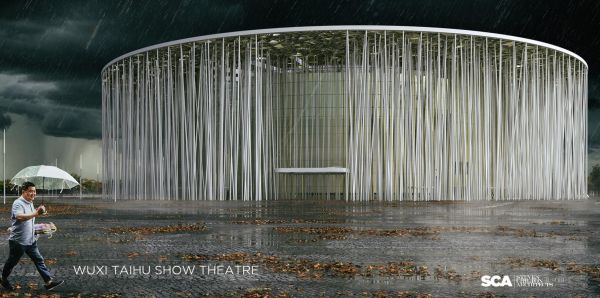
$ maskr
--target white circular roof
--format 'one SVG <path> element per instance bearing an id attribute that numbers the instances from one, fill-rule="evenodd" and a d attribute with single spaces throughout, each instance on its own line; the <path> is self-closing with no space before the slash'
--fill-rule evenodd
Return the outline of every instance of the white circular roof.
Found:
<path id="1" fill-rule="evenodd" d="M 450 34 L 467 35 L 513 41 L 540 46 L 562 52 L 579 60 L 587 67 L 586 61 L 578 55 L 566 49 L 550 44 L 534 40 L 507 35 L 477 31 L 427 27 L 401 26 L 387 26 L 365 25 L 349 25 L 347 26 L 321 26 L 299 27 L 290 27 L 254 30 L 240 31 L 207 35 L 176 40 L 145 47 L 125 54 L 111 61 L 103 67 L 102 71 L 114 63 L 128 57 L 152 50 L 178 44 L 207 40 L 243 36 L 265 34 L 299 32 L 326 31 L 396 31 L 437 33 Z"/>

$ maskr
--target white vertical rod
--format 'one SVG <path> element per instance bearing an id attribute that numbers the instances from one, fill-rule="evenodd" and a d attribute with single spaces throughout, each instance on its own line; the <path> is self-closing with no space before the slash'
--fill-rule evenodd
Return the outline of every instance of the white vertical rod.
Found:
<path id="1" fill-rule="evenodd" d="M 82 180 L 82 154 L 80 154 L 79 172 L 80 174 L 79 184 L 80 188 L 79 186 L 80 193 L 79 195 L 80 201 L 82 198 L 82 187 L 83 189 Z"/>
<path id="2" fill-rule="evenodd" d="M 3 204 L 6 204 L 6 177 L 5 170 L 6 152 L 5 146 L 6 142 L 6 129 L 3 129 L 3 181 L 2 179 L 3 185 Z"/>

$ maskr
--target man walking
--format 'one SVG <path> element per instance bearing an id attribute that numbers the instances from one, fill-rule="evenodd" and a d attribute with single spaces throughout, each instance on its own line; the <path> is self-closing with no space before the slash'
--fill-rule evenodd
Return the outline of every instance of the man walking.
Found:
<path id="1" fill-rule="evenodd" d="M 34 231 L 35 217 L 45 213 L 45 206 L 41 206 L 34 208 L 33 201 L 36 195 L 36 189 L 34 184 L 30 182 L 25 182 L 22 186 L 22 196 L 14 201 L 12 207 L 11 219 L 12 225 L 9 240 L 9 256 L 4 265 L 0 282 L 5 289 L 10 291 L 15 290 L 9 282 L 8 278 L 12 270 L 18 263 L 24 253 L 28 255 L 34 263 L 39 273 L 44 280 L 46 289 L 50 290 L 63 283 L 63 280 L 58 281 L 54 281 L 49 271 L 44 262 L 44 260 L 37 247 L 37 239 Z"/>

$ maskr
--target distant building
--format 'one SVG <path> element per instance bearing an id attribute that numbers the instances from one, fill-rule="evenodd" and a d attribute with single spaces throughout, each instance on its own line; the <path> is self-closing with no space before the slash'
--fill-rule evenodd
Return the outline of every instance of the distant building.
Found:
<path id="1" fill-rule="evenodd" d="M 115 59 L 102 69 L 103 91 L 103 166 L 105 194 L 118 199 L 249 200 L 269 200 L 312 196 L 353 200 L 502 200 L 576 199 L 586 197 L 587 131 L 587 64 L 582 58 L 567 50 L 545 43 L 511 36 L 471 31 L 433 28 L 378 26 L 335 26 L 270 29 L 219 34 L 179 40 L 141 49 Z"/>

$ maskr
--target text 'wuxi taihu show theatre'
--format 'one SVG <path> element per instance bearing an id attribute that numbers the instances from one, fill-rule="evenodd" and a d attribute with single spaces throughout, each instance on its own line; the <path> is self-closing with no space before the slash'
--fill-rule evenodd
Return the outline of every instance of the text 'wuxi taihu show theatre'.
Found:
<path id="1" fill-rule="evenodd" d="M 141 49 L 113 60 L 102 70 L 103 116 L 103 179 L 105 195 L 115 199 L 268 200 L 314 197 L 355 201 L 372 200 L 525 200 L 576 199 L 586 197 L 587 131 L 587 64 L 580 56 L 556 46 L 518 37 L 471 31 L 433 28 L 378 26 L 333 26 L 270 29 L 219 34 L 174 41 Z"/>

